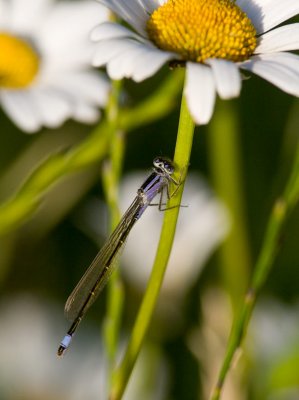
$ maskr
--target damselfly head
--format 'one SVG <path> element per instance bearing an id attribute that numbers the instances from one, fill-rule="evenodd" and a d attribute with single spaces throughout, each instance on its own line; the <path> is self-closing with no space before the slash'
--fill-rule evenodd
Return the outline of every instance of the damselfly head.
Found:
<path id="1" fill-rule="evenodd" d="M 159 172 L 165 173 L 168 175 L 172 175 L 174 171 L 174 166 L 173 162 L 169 159 L 165 157 L 157 157 L 153 160 L 153 164 L 155 168 L 155 169 L 159 170 Z"/>

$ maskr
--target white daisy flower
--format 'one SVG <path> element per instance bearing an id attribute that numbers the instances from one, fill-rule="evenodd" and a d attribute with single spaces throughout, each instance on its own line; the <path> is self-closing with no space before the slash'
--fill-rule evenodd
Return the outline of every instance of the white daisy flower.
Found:
<path id="1" fill-rule="evenodd" d="M 174 61 L 186 65 L 186 78 L 185 93 L 190 111 L 196 123 L 201 124 L 208 123 L 212 115 L 217 92 L 222 99 L 237 97 L 241 89 L 241 80 L 240 69 L 253 72 L 290 94 L 299 97 L 299 56 L 285 51 L 299 49 L 299 23 L 294 23 L 274 28 L 299 13 L 299 0 L 166 0 L 98 0 L 109 8 L 130 26 L 129 28 L 116 23 L 108 22 L 98 26 L 92 31 L 92 40 L 99 41 L 93 62 L 95 66 L 107 65 L 108 74 L 114 79 L 131 78 L 138 82 L 151 76 L 166 62 Z"/>
<path id="2" fill-rule="evenodd" d="M 19 128 L 28 132 L 38 131 L 43 126 L 53 128 L 58 126 L 71 117 L 79 121 L 88 123 L 95 122 L 99 116 L 98 106 L 103 106 L 106 102 L 109 89 L 109 84 L 106 78 L 90 68 L 90 61 L 94 45 L 90 43 L 88 36 L 91 30 L 99 20 L 104 21 L 108 20 L 109 11 L 99 4 L 87 1 L 77 2 L 55 2 L 51 0 L 0 0 L 0 105 Z"/>

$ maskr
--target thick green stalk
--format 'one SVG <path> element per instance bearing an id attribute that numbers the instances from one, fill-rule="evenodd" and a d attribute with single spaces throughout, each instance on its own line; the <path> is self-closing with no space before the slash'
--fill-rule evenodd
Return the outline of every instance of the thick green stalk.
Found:
<path id="1" fill-rule="evenodd" d="M 239 314 L 235 320 L 232 329 L 223 363 L 215 386 L 210 399 L 213 400 L 219 400 L 224 382 L 232 362 L 233 358 L 243 339 L 246 333 L 247 329 L 257 297 L 268 276 L 278 250 L 280 246 L 280 239 L 283 227 L 287 217 L 292 211 L 299 201 L 299 146 L 297 143 L 297 149 L 292 172 L 283 194 L 275 203 L 272 210 L 266 231 L 264 240 L 255 268 L 251 284 L 248 290 Z"/>
<path id="2" fill-rule="evenodd" d="M 165 215 L 155 260 L 152 271 L 146 291 L 135 322 L 130 340 L 123 359 L 120 366 L 116 369 L 113 381 L 113 385 L 110 396 L 110 400 L 117 400 L 122 397 L 140 350 L 154 311 L 172 247 L 179 210 L 179 206 L 165 211 Z M 188 110 L 185 98 L 183 98 L 181 108 L 179 125 L 174 160 L 176 168 L 176 179 L 180 179 L 184 182 L 187 172 L 192 145 L 194 129 L 194 124 Z M 169 200 L 168 207 L 172 207 L 180 204 L 183 191 L 183 182 L 176 195 Z"/>

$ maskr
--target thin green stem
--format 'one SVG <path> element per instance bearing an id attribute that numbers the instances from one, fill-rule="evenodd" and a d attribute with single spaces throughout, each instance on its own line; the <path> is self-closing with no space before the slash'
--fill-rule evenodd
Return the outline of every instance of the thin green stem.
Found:
<path id="1" fill-rule="evenodd" d="M 114 363 L 117 348 L 119 332 L 123 306 L 123 287 L 119 275 L 119 271 L 117 267 L 108 282 L 107 303 L 107 310 L 103 326 L 105 345 L 109 362 L 110 382 L 112 378 L 112 370 Z M 118 196 L 119 170 L 118 163 L 120 166 L 124 148 L 123 133 L 117 133 L 112 144 L 114 150 L 109 161 L 104 164 L 103 173 L 103 184 L 106 200 L 110 214 L 110 230 L 112 231 L 119 221 L 120 215 L 118 204 Z M 113 161 L 115 158 L 116 162 Z"/>
<path id="2" fill-rule="evenodd" d="M 284 192 L 280 198 L 274 204 L 266 230 L 263 244 L 255 267 L 251 285 L 248 290 L 239 314 L 235 320 L 232 329 L 223 363 L 219 374 L 218 379 L 211 396 L 211 400 L 219 400 L 224 382 L 232 362 L 233 358 L 243 339 L 246 333 L 247 329 L 254 307 L 258 295 L 268 276 L 276 256 L 278 250 L 280 246 L 280 238 L 284 224 L 288 215 L 290 214 L 299 201 L 299 146 L 297 143 L 297 149 L 292 171 Z"/>
<path id="3" fill-rule="evenodd" d="M 121 89 L 121 81 L 113 82 L 113 88 L 107 110 L 107 118 L 112 128 L 112 132 L 110 140 L 109 160 L 104 164 L 103 173 L 103 184 L 106 200 L 110 214 L 110 230 L 113 231 L 120 218 L 120 213 L 118 203 L 118 190 L 120 174 L 122 169 L 125 144 L 123 132 L 119 131 L 118 126 L 118 119 L 119 107 L 118 102 Z M 109 368 L 110 382 L 112 379 L 112 370 L 114 363 L 117 348 L 119 332 L 123 306 L 123 287 L 119 275 L 119 270 L 116 268 L 110 279 L 108 284 L 107 303 L 107 311 L 103 327 L 105 341 L 109 364 Z"/>
<path id="4" fill-rule="evenodd" d="M 155 260 L 152 271 L 146 291 L 135 322 L 130 340 L 123 359 L 120 366 L 115 371 L 112 390 L 110 396 L 110 400 L 117 400 L 122 397 L 140 350 L 154 311 L 157 300 L 171 250 L 174 238 L 177 220 L 179 211 L 179 206 L 165 211 L 165 215 Z M 174 160 L 176 168 L 176 178 L 180 179 L 184 182 L 187 172 L 192 145 L 194 130 L 194 124 L 192 120 L 187 107 L 185 97 L 182 100 L 178 133 L 175 151 Z M 183 183 L 176 195 L 169 200 L 168 207 L 172 207 L 180 204 L 183 191 Z"/>

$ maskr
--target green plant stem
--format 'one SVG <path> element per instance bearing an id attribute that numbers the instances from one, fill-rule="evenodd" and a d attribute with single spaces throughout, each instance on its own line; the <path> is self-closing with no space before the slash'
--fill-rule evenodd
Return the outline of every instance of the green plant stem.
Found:
<path id="1" fill-rule="evenodd" d="M 165 215 L 155 260 L 152 271 L 146 291 L 135 322 L 130 340 L 123 359 L 120 366 L 116 369 L 113 381 L 113 385 L 110 396 L 110 400 L 117 400 L 121 398 L 127 384 L 140 350 L 154 311 L 170 254 L 174 238 L 176 225 L 179 211 L 179 206 L 165 211 Z M 181 107 L 180 118 L 176 146 L 175 150 L 174 161 L 176 168 L 176 179 L 180 179 L 184 182 L 187 172 L 192 145 L 194 129 L 194 124 L 192 120 L 187 107 L 185 98 L 183 96 Z M 183 182 L 176 195 L 169 200 L 168 207 L 172 207 L 180 204 L 183 191 Z"/>
<path id="2" fill-rule="evenodd" d="M 242 171 L 240 149 L 238 140 L 239 136 L 238 121 L 237 111 L 232 102 L 224 101 L 219 101 L 213 118 L 208 128 L 209 157 L 213 182 L 213 186 L 218 196 L 224 203 L 228 209 L 231 221 L 231 228 L 228 236 L 219 249 L 219 255 L 222 275 L 224 283 L 230 296 L 234 311 L 238 310 L 240 302 L 248 286 L 249 272 L 251 269 L 251 260 L 249 246 L 248 242 L 242 181 Z"/>
<path id="3" fill-rule="evenodd" d="M 113 82 L 113 89 L 111 95 L 109 104 L 106 111 L 108 121 L 113 128 L 110 140 L 109 160 L 103 165 L 103 187 L 110 214 L 110 231 L 113 231 L 120 218 L 120 213 L 118 203 L 118 191 L 119 181 L 123 163 L 123 158 L 125 145 L 124 138 L 124 133 L 117 128 L 119 108 L 118 102 L 121 88 L 121 81 Z M 109 368 L 110 382 L 112 378 L 112 372 L 117 348 L 120 325 L 123 307 L 123 287 L 119 275 L 119 271 L 117 267 L 108 282 L 107 303 L 107 311 L 103 327 L 106 348 L 109 364 Z"/>
<path id="4" fill-rule="evenodd" d="M 274 204 L 266 230 L 264 240 L 255 268 L 251 284 L 246 295 L 239 314 L 235 320 L 232 329 L 223 363 L 217 381 L 210 398 L 212 400 L 219 400 L 221 395 L 222 388 L 227 374 L 231 365 L 234 355 L 241 344 L 242 340 L 246 333 L 247 329 L 257 297 L 268 276 L 276 256 L 278 250 L 280 246 L 280 238 L 284 224 L 288 215 L 289 215 L 297 204 L 299 199 L 299 146 L 297 143 L 297 149 L 292 171 L 284 192 L 280 198 Z"/>
<path id="5" fill-rule="evenodd" d="M 109 368 L 110 382 L 114 363 L 117 348 L 119 332 L 123 306 L 123 287 L 119 275 L 119 271 L 116 267 L 108 283 L 107 300 L 107 310 L 103 326 L 105 345 L 109 363 Z M 121 161 L 123 157 L 124 145 L 123 134 L 117 131 L 112 145 L 112 149 L 111 158 L 103 165 L 103 184 L 106 200 L 110 214 L 110 231 L 113 231 L 119 220 L 120 214 L 118 204 L 118 187 L 120 172 Z"/>
<path id="6" fill-rule="evenodd" d="M 38 166 L 33 171 L 16 194 L 4 203 L 0 205 L 0 236 L 12 231 L 18 227 L 35 212 L 45 194 L 53 184 L 64 177 L 70 174 L 88 167 L 101 161 L 107 153 L 109 146 L 109 138 L 114 125 L 109 122 L 104 120 L 95 129 L 88 138 L 76 147 L 67 152 L 62 152 L 52 155 L 46 160 Z M 176 104 L 178 94 L 181 89 L 181 70 L 179 72 L 164 81 L 161 86 L 135 108 L 123 110 L 119 110 L 117 117 L 117 125 L 119 129 L 128 133 L 135 128 L 154 121 L 166 115 L 173 109 Z"/>

